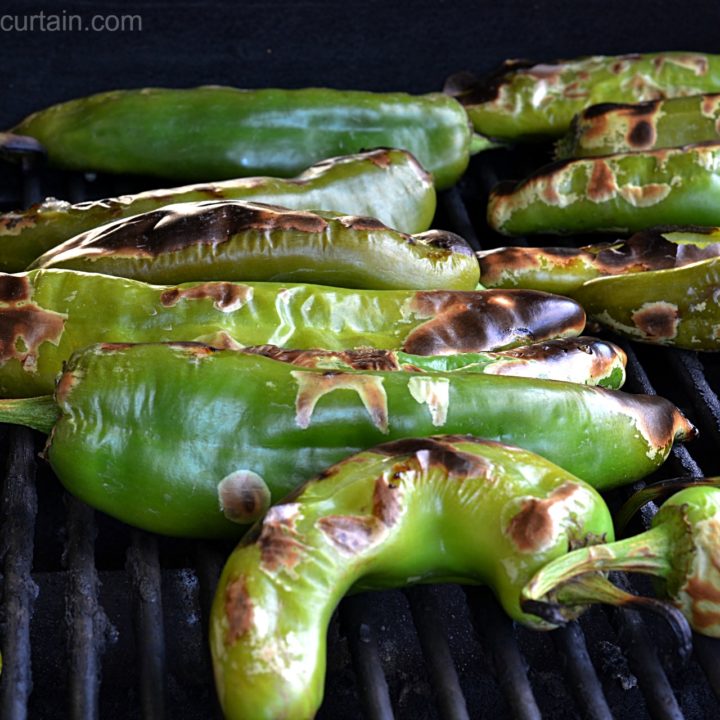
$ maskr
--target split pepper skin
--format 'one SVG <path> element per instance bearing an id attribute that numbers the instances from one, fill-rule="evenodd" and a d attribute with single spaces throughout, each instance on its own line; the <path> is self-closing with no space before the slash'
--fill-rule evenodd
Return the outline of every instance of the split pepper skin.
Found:
<path id="1" fill-rule="evenodd" d="M 76 204 L 50 199 L 27 210 L 0 214 L 0 272 L 24 271 L 32 261 L 52 248 L 77 235 L 114 221 L 158 209 L 170 204 L 211 200 L 244 200 L 274 204 L 291 209 L 322 209 L 354 215 L 375 217 L 388 226 L 409 234 L 419 233 L 429 229 L 436 208 L 436 192 L 431 177 L 410 154 L 401 150 L 380 149 L 321 161 L 293 179 L 266 177 L 245 178 L 157 190 Z"/>
<path id="2" fill-rule="evenodd" d="M 340 599 L 349 592 L 407 586 L 419 582 L 459 582 L 489 585 L 510 617 L 536 630 L 553 627 L 519 609 L 521 588 L 542 565 L 566 553 L 569 545 L 613 539 L 612 519 L 604 501 L 591 487 L 544 459 L 526 451 L 469 437 L 440 436 L 389 442 L 338 463 L 269 510 L 230 556 L 222 573 L 211 612 L 209 637 L 219 700 L 227 720 L 298 720 L 314 717 L 322 701 L 326 661 L 326 639 L 329 620 Z"/>
<path id="3" fill-rule="evenodd" d="M 564 294 L 581 303 L 590 319 L 634 340 L 695 350 L 716 351 L 720 348 L 720 228 L 679 228 L 671 233 L 656 230 L 637 233 L 626 241 L 591 245 L 580 248 L 544 248 L 508 247 L 478 253 L 484 283 L 490 288 L 529 288 Z"/>
<path id="4" fill-rule="evenodd" d="M 537 233 L 632 232 L 656 226 L 679 225 L 713 226 L 720 225 L 720 204 L 717 200 L 720 186 L 720 143 L 697 145 L 558 162 L 547 165 L 520 182 L 503 182 L 494 188 L 489 199 L 487 214 L 488 222 L 493 229 L 505 235 L 521 235 Z"/>
<path id="5" fill-rule="evenodd" d="M 619 605 L 642 604 L 642 599 L 619 589 L 601 574 L 613 570 L 647 574 L 658 579 L 662 593 L 678 608 L 696 632 L 713 637 L 720 637 L 720 488 L 700 483 L 679 491 L 665 502 L 653 519 L 652 528 L 636 536 L 591 548 L 579 549 L 553 561 L 540 570 L 523 590 L 523 601 L 537 602 L 536 609 L 541 610 L 543 602 L 550 607 L 576 608 L 597 602 Z"/>
<path id="6" fill-rule="evenodd" d="M 610 56 L 591 56 L 539 64 L 518 60 L 508 61 L 487 78 L 479 80 L 466 73 L 450 77 L 444 91 L 458 98 L 465 106 L 476 131 L 488 137 L 510 141 L 559 137 L 569 129 L 573 117 L 587 107 L 601 103 L 628 103 L 720 91 L 720 55 L 685 52 L 663 52 L 657 53 Z"/>
<path id="7" fill-rule="evenodd" d="M 105 225 L 69 240 L 49 251 L 32 263 L 31 268 L 50 267 L 102 273 L 162 284 L 207 280 L 304 282 L 341 287 L 366 289 L 475 290 L 479 280 L 479 267 L 471 246 L 459 236 L 447 231 L 433 230 L 411 236 L 389 228 L 375 218 L 316 211 L 289 210 L 271 205 L 237 200 L 180 203 Z"/>
<path id="8" fill-rule="evenodd" d="M 133 345 L 111 344 L 90 346 L 70 358 L 53 397 L 0 401 L 0 421 L 25 424 L 50 434 L 44 454 L 65 488 L 88 504 L 129 524 L 163 534 L 190 537 L 240 536 L 243 525 L 256 521 L 270 505 L 319 472 L 353 453 L 392 439 L 471 432 L 480 437 L 519 446 L 539 454 L 600 489 L 634 481 L 654 471 L 665 459 L 674 441 L 692 438 L 696 430 L 673 404 L 662 398 L 555 381 L 468 373 L 342 372 L 295 367 L 266 357 L 190 343 Z"/>
<path id="9" fill-rule="evenodd" d="M 73 170 L 139 174 L 201 182 L 255 175 L 291 177 L 323 159 L 380 147 L 391 147 L 410 151 L 427 171 L 431 172 L 438 190 L 454 185 L 466 169 L 471 152 L 482 146 L 473 142 L 473 132 L 464 108 L 456 100 L 440 93 L 416 96 L 403 93 L 379 93 L 313 88 L 295 90 L 273 89 L 244 90 L 228 87 L 210 86 L 187 89 L 152 88 L 110 91 L 61 103 L 27 116 L 12 132 L 33 137 L 43 145 L 53 166 Z"/>
<path id="10" fill-rule="evenodd" d="M 720 142 L 720 94 L 708 94 L 637 103 L 621 104 L 610 103 L 592 106 L 584 110 L 574 118 L 569 133 L 555 144 L 555 159 L 581 158 L 682 146 L 707 142 Z"/>
<path id="11" fill-rule="evenodd" d="M 35 270 L 19 275 L 0 275 L 0 396 L 17 397 L 51 393 L 57 373 L 73 352 L 91 343 L 196 340 L 219 346 L 272 344 L 293 349 L 319 348 L 337 351 L 361 347 L 399 350 L 419 356 L 502 350 L 555 338 L 578 336 L 585 326 L 585 314 L 578 303 L 568 298 L 532 291 L 362 291 L 301 284 L 206 282 L 163 287 L 111 276 L 64 270 Z"/>
<path id="12" fill-rule="evenodd" d="M 243 352 L 257 354 L 297 366 L 345 372 L 355 370 L 371 370 L 415 372 L 455 372 L 518 376 L 561 381 L 618 389 L 625 383 L 627 357 L 623 350 L 615 344 L 589 337 L 575 337 L 552 340 L 498 352 L 423 356 L 410 354 L 400 351 L 364 349 L 331 352 L 319 349 L 289 350 L 270 345 L 240 348 Z"/>

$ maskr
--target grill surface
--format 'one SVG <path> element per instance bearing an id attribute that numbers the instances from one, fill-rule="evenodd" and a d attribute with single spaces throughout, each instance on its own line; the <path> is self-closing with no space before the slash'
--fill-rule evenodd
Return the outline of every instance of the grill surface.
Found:
<path id="1" fill-rule="evenodd" d="M 634 3 L 506 0 L 486 3 L 421 1 L 412 6 L 363 1 L 271 3 L 273 13 L 255 4 L 219 3 L 213 15 L 198 0 L 147 5 L 130 0 L 121 11 L 142 14 L 144 30 L 136 35 L 3 33 L 0 54 L 4 70 L 0 127 L 6 127 L 39 106 L 111 87 L 220 83 L 298 87 L 311 84 L 420 92 L 439 88 L 448 73 L 465 68 L 488 70 L 502 58 L 523 55 L 540 59 L 583 54 L 715 47 L 720 7 L 703 3 L 638 0 Z M 130 529 L 67 496 L 38 454 L 44 438 L 25 429 L 0 426 L 1 519 L 0 636 L 4 670 L 0 679 L 0 717 L 12 720 L 73 718 L 211 720 L 218 717 L 206 636 L 209 605 L 229 544 L 170 540 Z M 566 629 L 543 634 L 512 626 L 486 589 L 425 585 L 407 590 L 358 595 L 342 602 L 330 625 L 326 700 L 320 718 L 423 719 L 647 718 L 701 720 L 720 717 L 720 642 L 695 635 L 693 656 L 683 665 L 662 622 L 635 612 L 594 608 Z M 659 393 L 673 400 L 702 431 L 699 440 L 676 449 L 653 480 L 680 475 L 719 474 L 720 360 L 715 356 L 622 343 L 629 356 L 628 391 Z M 460 186 L 442 195 L 435 226 L 454 230 L 484 249 L 502 242 L 483 223 L 486 192 L 501 177 L 519 177 L 545 159 L 541 150 L 514 154 L 500 150 L 474 159 Z M 0 210 L 14 209 L 51 195 L 76 201 L 150 188 L 155 183 L 141 178 L 95 178 L 2 165 L 0 169 Z M 121 12 L 114 3 L 46 0 L 47 12 Z M 3 13 L 28 12 L 21 0 L 8 0 Z M 632 491 L 624 488 L 606 496 L 614 508 Z M 633 588 L 649 591 L 647 585 L 634 577 Z"/>

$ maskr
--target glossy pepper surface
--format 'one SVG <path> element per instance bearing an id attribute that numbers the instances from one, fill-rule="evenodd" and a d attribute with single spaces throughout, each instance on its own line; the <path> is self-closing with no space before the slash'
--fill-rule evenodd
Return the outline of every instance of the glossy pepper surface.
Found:
<path id="1" fill-rule="evenodd" d="M 578 335 L 585 325 L 585 313 L 574 300 L 532 291 L 361 291 L 300 284 L 206 282 L 161 287 L 123 278 L 65 270 L 35 270 L 24 274 L 0 276 L 0 392 L 5 398 L 49 393 L 64 361 L 75 351 L 91 343 L 107 341 L 134 342 L 181 340 L 199 340 L 222 346 L 236 342 L 246 345 L 272 344 L 297 349 L 320 348 L 338 351 L 359 347 L 402 350 L 416 355 L 434 355 L 504 349 L 552 338 Z"/>
<path id="2" fill-rule="evenodd" d="M 252 523 L 269 506 L 298 485 L 349 454 L 387 440 L 471 431 L 477 436 L 517 445 L 542 455 L 599 488 L 630 482 L 651 472 L 663 462 L 674 440 L 692 437 L 695 429 L 671 403 L 661 398 L 555 381 L 465 373 L 339 372 L 296 367 L 261 356 L 191 344 L 109 345 L 94 345 L 72 356 L 58 382 L 54 402 L 50 397 L 2 401 L 0 421 L 24 423 L 51 433 L 45 454 L 62 483 L 85 502 L 132 525 L 171 535 L 207 537 L 239 534 L 237 523 Z"/>
<path id="3" fill-rule="evenodd" d="M 189 89 L 154 88 L 110 91 L 58 104 L 30 115 L 14 128 L 13 133 L 34 137 L 43 144 L 53 165 L 69 169 L 141 174 L 195 181 L 212 181 L 251 175 L 291 177 L 320 160 L 379 147 L 391 147 L 410 151 L 433 176 L 437 188 L 452 186 L 467 168 L 473 132 L 464 108 L 454 99 L 439 93 L 416 96 L 403 93 L 379 93 L 312 88 L 296 90 L 273 89 L 243 90 L 228 87 L 208 86 Z"/>
<path id="4" fill-rule="evenodd" d="M 591 157 L 621 153 L 642 151 L 700 143 L 720 141 L 720 93 L 649 101 L 642 103 L 617 104 L 611 103 L 586 108 L 574 118 L 569 133 L 555 144 L 556 159 Z"/>
<path id="5" fill-rule="evenodd" d="M 479 81 L 467 76 L 455 76 L 448 81 L 446 92 L 457 97 L 465 105 L 476 131 L 490 137 L 510 140 L 558 136 L 567 131 L 574 115 L 590 105 L 609 102 L 634 102 L 720 91 L 720 55 L 685 52 L 661 52 L 656 53 L 609 56 L 592 56 L 549 63 L 534 64 L 526 61 L 510 60 L 487 78 Z"/>
<path id="6" fill-rule="evenodd" d="M 240 199 L 275 204 L 292 209 L 320 209 L 376 218 L 390 227 L 409 234 L 426 231 L 430 226 L 436 206 L 435 190 L 431 177 L 410 154 L 401 150 L 379 149 L 354 155 L 337 157 L 317 163 L 292 180 L 270 177 L 244 178 L 158 190 L 75 204 L 50 199 L 27 210 L 0 214 L 0 272 L 18 272 L 26 269 L 30 263 L 46 251 L 79 234 L 113 221 L 157 209 L 173 203 L 226 199 Z"/>
<path id="7" fill-rule="evenodd" d="M 568 295 L 582 304 L 589 318 L 635 340 L 699 350 L 720 350 L 720 307 L 717 296 L 720 285 L 720 228 L 690 228 L 670 232 L 656 230 L 636 233 L 629 240 L 591 245 L 580 248 L 502 248 L 479 253 L 483 282 L 490 287 L 538 289 Z"/>
<path id="8" fill-rule="evenodd" d="M 550 233 L 636 231 L 658 225 L 682 225 L 711 226 L 720 225 L 720 144 L 711 143 L 700 145 L 583 159 L 562 161 L 545 166 L 519 183 L 501 183 L 491 193 L 488 206 L 488 223 L 498 232 L 508 235 Z"/>
<path id="9" fill-rule="evenodd" d="M 237 200 L 180 203 L 111 223 L 71 239 L 52 249 L 32 263 L 31 268 L 52 267 L 102 273 L 162 284 L 204 280 L 275 281 L 306 282 L 340 287 L 374 289 L 420 289 L 475 290 L 479 280 L 479 267 L 470 245 L 459 236 L 447 231 L 433 230 L 411 236 L 390 228 L 374 218 L 321 211 L 297 211 L 271 205 Z"/>
<path id="10" fill-rule="evenodd" d="M 336 464 L 269 511 L 232 554 L 223 571 L 212 608 L 209 636 L 219 699 L 227 720 L 296 719 L 314 717 L 322 700 L 326 658 L 326 638 L 330 616 L 343 595 L 352 590 L 389 588 L 436 580 L 491 585 L 509 616 L 539 630 L 552 627 L 521 611 L 518 602 L 522 585 L 545 563 L 567 552 L 567 546 L 613 538 L 612 519 L 602 499 L 592 488 L 539 456 L 518 449 L 465 437 L 443 436 L 390 442 Z"/>
<path id="11" fill-rule="evenodd" d="M 679 608 L 696 631 L 714 637 L 720 637 L 720 509 L 720 488 L 699 484 L 679 491 L 665 502 L 653 519 L 651 529 L 638 535 L 593 548 L 579 549 L 550 563 L 539 571 L 523 591 L 523 598 L 576 607 L 596 602 L 620 605 L 635 603 L 638 599 L 611 584 L 599 573 L 614 570 L 648 574 L 658 578 L 662 592 Z"/>
<path id="12" fill-rule="evenodd" d="M 243 352 L 254 353 L 299 366 L 338 371 L 371 370 L 418 372 L 457 372 L 520 376 L 565 381 L 618 389 L 625 383 L 626 354 L 617 345 L 590 337 L 574 337 L 546 341 L 500 352 L 470 353 L 423 356 L 389 350 L 362 349 L 331 352 L 317 349 L 301 350 L 289 350 L 270 345 L 255 346 L 242 348 Z"/>

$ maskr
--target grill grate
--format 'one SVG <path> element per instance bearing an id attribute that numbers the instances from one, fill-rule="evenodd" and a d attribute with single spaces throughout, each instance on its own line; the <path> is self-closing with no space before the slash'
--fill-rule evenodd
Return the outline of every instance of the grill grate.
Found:
<path id="1" fill-rule="evenodd" d="M 7 719 L 53 718 L 219 718 L 207 648 L 206 623 L 215 586 L 229 545 L 169 540 L 129 529 L 63 493 L 45 466 L 35 461 L 43 439 L 28 430 L 4 427 L 2 442 L 7 461 L 2 490 L 2 634 L 3 672 L 0 682 L 0 714 Z M 330 626 L 326 699 L 320 718 L 437 718 L 461 720 L 471 717 L 515 718 L 520 720 L 621 717 L 700 720 L 720 714 L 720 642 L 696 636 L 693 656 L 686 666 L 676 657 L 663 625 L 634 611 L 594 609 L 566 628 L 545 635 L 513 626 L 486 589 L 429 586 L 347 597 Z M 700 428 L 702 437 L 692 445 L 676 447 L 657 477 L 720 473 L 716 451 L 720 434 L 720 361 L 714 356 L 640 346 L 619 341 L 628 354 L 628 390 L 662 394 L 678 404 Z M 455 230 L 478 248 L 502 243 L 483 223 L 484 197 L 500 176 L 521 176 L 538 160 L 501 151 L 474 160 L 462 185 L 442 194 L 435 225 Z M 137 190 L 144 182 L 134 178 L 101 178 L 91 181 L 78 174 L 54 174 L 27 166 L 21 169 L 12 188 L 0 194 L 4 208 L 27 205 L 52 192 L 74 201 Z M 616 506 L 631 490 L 610 492 L 608 501 Z"/>

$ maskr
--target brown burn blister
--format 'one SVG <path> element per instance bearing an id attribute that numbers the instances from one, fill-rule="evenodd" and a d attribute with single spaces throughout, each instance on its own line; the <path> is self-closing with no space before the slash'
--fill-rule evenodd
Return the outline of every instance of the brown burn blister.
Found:
<path id="1" fill-rule="evenodd" d="M 358 370 L 387 371 L 394 371 L 400 369 L 395 356 L 392 351 L 369 348 L 341 351 L 328 351 L 319 349 L 297 350 L 287 350 L 274 345 L 264 345 L 243 348 L 243 352 L 260 355 L 276 360 L 292 364 L 299 367 L 318 368 L 336 359 L 345 365 Z"/>
<path id="2" fill-rule="evenodd" d="M 317 526 L 333 544 L 336 548 L 349 555 L 359 554 L 375 543 L 383 535 L 384 527 L 380 521 L 374 516 L 363 516 L 329 515 L 320 518 L 317 522 Z"/>
<path id="3" fill-rule="evenodd" d="M 551 492 L 547 498 L 528 498 L 524 500 L 520 509 L 511 519 L 507 525 L 506 532 L 517 549 L 523 553 L 540 552 L 555 542 L 556 523 L 552 515 L 552 506 L 565 503 L 580 487 L 575 483 L 567 482 Z"/>
<path id="4" fill-rule="evenodd" d="M 262 521 L 260 533 L 256 541 L 260 551 L 261 566 L 270 571 L 274 572 L 281 568 L 292 570 L 300 560 L 304 546 L 299 539 L 295 524 L 299 510 L 297 505 L 290 503 L 285 503 L 270 508 Z"/>
<path id="5" fill-rule="evenodd" d="M 253 624 L 254 607 L 248 592 L 246 577 L 241 575 L 226 585 L 224 606 L 228 625 L 225 641 L 226 645 L 232 645 L 249 631 Z"/>
<path id="6" fill-rule="evenodd" d="M 418 318 L 431 318 L 409 332 L 402 349 L 406 352 L 418 355 L 433 355 L 460 352 L 478 352 L 503 348 L 515 344 L 525 344 L 564 334 L 579 334 L 585 323 L 585 314 L 579 304 L 567 298 L 529 290 L 491 290 L 479 292 L 445 291 L 417 292 L 409 308 Z"/>
<path id="7" fill-rule="evenodd" d="M 473 256 L 474 252 L 472 248 L 466 240 L 457 234 L 448 231 L 436 230 L 431 230 L 412 236 L 414 241 L 444 252 L 469 256 Z"/>
<path id="8" fill-rule="evenodd" d="M 587 198 L 596 203 L 606 202 L 616 195 L 618 188 L 615 176 L 608 164 L 603 160 L 597 160 L 592 162 L 592 168 L 589 181 L 587 187 Z"/>
<path id="9" fill-rule="evenodd" d="M 720 602 L 720 589 L 711 582 L 700 577 L 691 577 L 682 590 L 691 598 L 691 607 L 692 621 L 694 628 L 701 631 L 712 627 L 717 628 L 720 624 Z M 715 605 L 717 609 L 711 609 L 710 605 Z"/>
<path id="10" fill-rule="evenodd" d="M 58 345 L 64 329 L 65 318 L 62 314 L 46 310 L 32 303 L 24 303 L 0 308 L 0 366 L 12 359 L 17 359 L 26 371 L 32 372 L 36 371 L 37 355 L 40 347 L 45 341 Z"/>
<path id="11" fill-rule="evenodd" d="M 15 303 L 30 299 L 31 293 L 31 287 L 28 277 L 23 275 L 15 275 L 0 273 L 0 303 Z"/>
<path id="12" fill-rule="evenodd" d="M 161 304 L 165 307 L 172 307 L 182 300 L 198 300 L 211 299 L 216 308 L 224 312 L 229 312 L 241 308 L 253 295 L 252 287 L 235 283 L 217 281 L 219 282 L 208 282 L 188 287 L 174 287 L 163 291 L 160 297 Z"/>
<path id="13" fill-rule="evenodd" d="M 677 305 L 662 301 L 651 303 L 647 303 L 631 314 L 632 321 L 637 328 L 647 339 L 661 341 L 676 338 L 680 317 Z"/>

